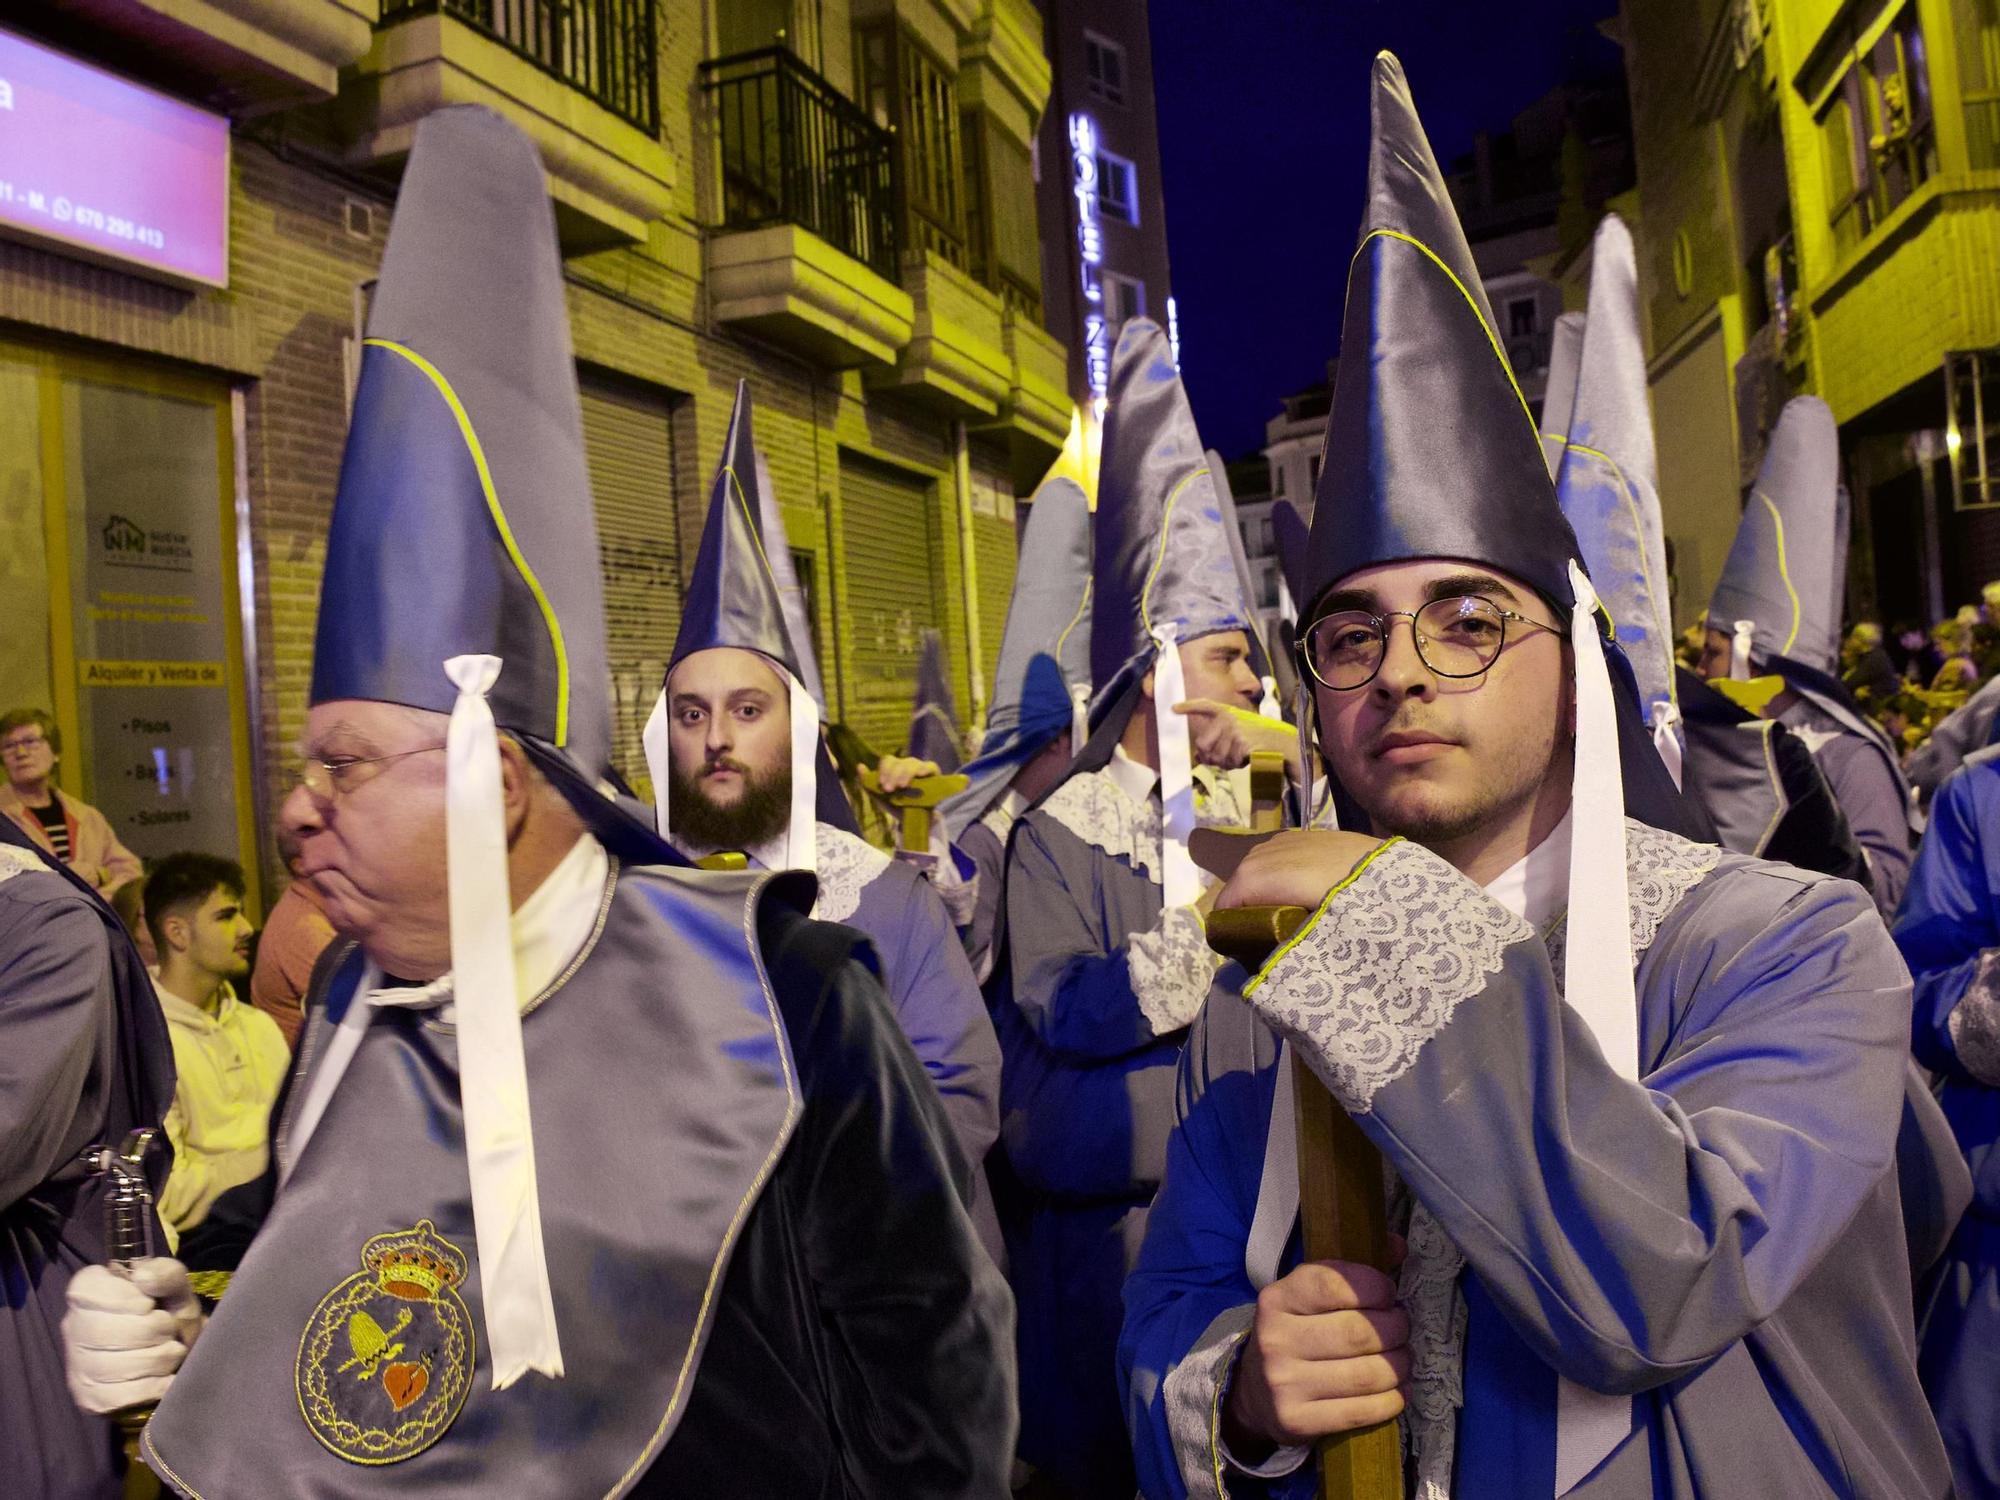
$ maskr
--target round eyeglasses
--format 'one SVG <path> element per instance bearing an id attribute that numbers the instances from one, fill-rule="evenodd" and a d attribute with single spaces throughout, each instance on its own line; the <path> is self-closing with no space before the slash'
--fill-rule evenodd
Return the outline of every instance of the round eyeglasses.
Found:
<path id="1" fill-rule="evenodd" d="M 1391 611 L 1379 616 L 1360 611 L 1337 612 L 1314 621 L 1300 637 L 1298 650 L 1313 678 L 1336 692 L 1359 689 L 1375 679 L 1385 658 L 1390 621 L 1409 618 L 1418 655 L 1425 666 L 1438 677 L 1461 679 L 1477 677 L 1489 669 L 1506 645 L 1508 622 L 1554 632 L 1556 627 L 1503 608 L 1479 596 L 1452 596 L 1433 600 L 1414 611 Z"/>

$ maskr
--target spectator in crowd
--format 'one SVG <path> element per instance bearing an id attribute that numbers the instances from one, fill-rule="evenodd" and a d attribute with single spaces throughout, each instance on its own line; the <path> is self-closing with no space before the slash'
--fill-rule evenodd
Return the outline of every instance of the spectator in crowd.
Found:
<path id="1" fill-rule="evenodd" d="M 61 751 L 60 731 L 51 715 L 37 708 L 17 708 L 0 717 L 0 760 L 4 760 L 5 784 L 0 786 L 0 811 L 14 820 L 38 847 L 52 854 L 104 896 L 143 874 L 139 857 L 120 843 L 101 812 L 59 790 L 51 780 Z"/>
<path id="2" fill-rule="evenodd" d="M 1924 626 L 1914 621 L 1904 620 L 1894 625 L 1891 632 L 1891 643 L 1887 648 L 1899 673 L 1905 680 L 1922 684 L 1929 683 L 1943 664 L 1943 656 L 1936 650 Z"/>
<path id="3" fill-rule="evenodd" d="M 1968 692 L 1979 683 L 1981 674 L 1972 653 L 1974 621 L 1966 616 L 1972 609 L 1968 606 L 1957 618 L 1940 622 L 1932 628 L 1931 639 L 1942 660 L 1929 685 L 1932 692 Z"/>
<path id="4" fill-rule="evenodd" d="M 179 1083 L 164 1123 L 176 1155 L 159 1207 L 171 1247 L 183 1232 L 201 1222 L 219 1193 L 262 1176 L 267 1163 L 268 1117 L 291 1060 L 282 1035 L 273 1019 L 238 1001 L 231 982 L 246 975 L 253 928 L 243 909 L 244 879 L 240 866 L 202 853 L 175 853 L 157 863 L 144 888 L 146 920 L 159 956 L 154 982 L 169 1026 Z"/>
<path id="5" fill-rule="evenodd" d="M 281 824 L 277 836 L 278 849 L 293 880 L 270 912 L 259 942 L 249 989 L 252 1005 L 273 1020 L 290 1048 L 296 1049 L 304 1018 L 302 1002 L 316 961 L 335 935 L 315 886 L 300 871 L 297 838 L 289 827 Z"/>
<path id="6" fill-rule="evenodd" d="M 1879 706 L 1894 698 L 1902 685 L 1885 647 L 1881 625 L 1863 620 L 1852 627 L 1845 638 L 1841 654 L 1842 682 L 1858 699 L 1871 706 Z"/>

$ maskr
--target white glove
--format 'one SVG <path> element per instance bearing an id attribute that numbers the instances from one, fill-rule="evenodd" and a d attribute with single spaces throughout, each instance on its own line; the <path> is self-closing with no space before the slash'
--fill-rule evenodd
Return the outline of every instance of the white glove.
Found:
<path id="1" fill-rule="evenodd" d="M 95 1265 L 82 1268 L 70 1282 L 62 1325 L 69 1388 L 77 1406 L 98 1416 L 159 1401 L 201 1331 L 205 1317 L 191 1287 L 186 1269 L 178 1260 L 156 1257 L 133 1263 L 127 1270 Z"/>

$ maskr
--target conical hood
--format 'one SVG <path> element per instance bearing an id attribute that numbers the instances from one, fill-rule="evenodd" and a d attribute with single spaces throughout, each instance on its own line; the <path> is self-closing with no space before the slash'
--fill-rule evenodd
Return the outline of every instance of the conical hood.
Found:
<path id="1" fill-rule="evenodd" d="M 1761 673 L 1774 655 L 1823 671 L 1837 656 L 1837 624 L 1831 612 L 1836 594 L 1838 495 L 1837 427 L 1829 407 L 1817 397 L 1804 396 L 1788 401 L 1773 432 L 1734 541 L 1709 603 L 1710 628 L 1747 637 L 1749 665 Z"/>
<path id="2" fill-rule="evenodd" d="M 1291 501 L 1286 498 L 1273 502 L 1271 515 L 1275 543 L 1281 570 L 1292 607 L 1294 621 L 1308 602 L 1304 597 L 1304 570 L 1309 544 L 1309 527 Z"/>
<path id="3" fill-rule="evenodd" d="M 779 594 L 788 638 L 799 665 L 801 679 L 825 717 L 827 701 L 813 643 L 814 638 L 807 597 L 799 581 L 776 493 L 762 449 L 755 450 L 759 531 L 764 543 L 764 553 Z"/>
<path id="4" fill-rule="evenodd" d="M 1581 355 L 1557 478 L 1558 500 L 1581 546 L 1587 571 L 1615 625 L 1616 638 L 1634 672 L 1642 705 L 1651 718 L 1653 704 L 1674 701 L 1674 667 L 1663 532 L 1632 242 L 1623 222 L 1615 214 L 1604 219 L 1594 241 L 1587 326 L 1582 319 Z"/>
<path id="5" fill-rule="evenodd" d="M 667 679 L 682 660 L 700 651 L 724 647 L 758 652 L 779 668 L 787 686 L 791 724 L 792 809 L 787 836 L 787 866 L 811 871 L 816 865 L 816 824 L 822 785 L 844 811 L 821 740 L 819 707 L 808 687 L 787 625 L 783 598 L 767 554 L 759 518 L 769 509 L 755 452 L 752 405 L 747 383 L 740 380 L 723 449 L 711 486 L 709 510 L 684 601 L 678 634 L 667 664 Z M 665 682 L 642 737 L 653 780 L 657 826 L 662 837 L 672 836 L 666 689 Z M 852 823 L 836 816 L 828 821 Z"/>
<path id="6" fill-rule="evenodd" d="M 782 596 L 763 541 L 760 517 L 766 505 L 755 455 L 752 404 L 747 382 L 739 382 L 723 452 L 711 486 L 708 514 L 683 605 L 678 633 L 668 664 L 668 671 L 692 653 L 720 646 L 759 651 L 785 668 L 794 678 L 805 680 L 787 625 Z"/>
<path id="7" fill-rule="evenodd" d="M 1484 563 L 1527 581 L 1561 608 L 1572 602 L 1566 567 L 1578 550 L 1559 509 L 1535 424 L 1503 353 L 1480 279 L 1397 60 L 1385 52 L 1374 62 L 1370 183 L 1360 244 L 1349 270 L 1341 346 L 1300 608 L 1303 622 L 1329 585 L 1363 568 L 1415 557 L 1455 558 Z"/>
<path id="8" fill-rule="evenodd" d="M 1503 355 L 1472 259 L 1396 60 L 1385 52 L 1375 60 L 1369 197 L 1359 250 L 1350 268 L 1342 345 L 1310 540 L 1302 627 L 1331 587 L 1364 568 L 1420 559 L 1459 560 L 1498 569 L 1536 588 L 1567 628 L 1573 671 L 1574 770 L 1568 814 L 1569 865 L 1562 989 L 1615 1072 L 1636 1080 L 1640 1065 L 1627 862 L 1626 810 L 1655 823 L 1679 805 L 1660 759 L 1645 747 L 1628 676 L 1602 635 L 1595 592 L 1578 562 L 1577 543 L 1562 515 L 1535 425 Z M 1564 1379 L 1556 1400 L 1561 1489 L 1595 1466 L 1630 1426 L 1629 1399 L 1598 1395 Z"/>
<path id="9" fill-rule="evenodd" d="M 1545 382 L 1540 431 L 1546 460 L 1551 474 L 1555 474 L 1565 447 L 1576 402 L 1579 371 L 1582 363 L 1586 321 L 1583 313 L 1565 313 L 1559 317 L 1552 333 L 1550 361 Z"/>
<path id="10" fill-rule="evenodd" d="M 459 1089 L 486 1342 L 496 1391 L 532 1372 L 560 1380 L 564 1368 L 544 1245 L 510 918 L 500 730 L 512 731 L 609 846 L 632 858 L 670 858 L 650 836 L 638 833 L 607 794 L 611 717 L 598 551 L 554 220 L 536 147 L 517 128 L 483 108 L 457 106 L 430 114 L 417 128 L 374 298 L 328 543 L 311 693 L 314 704 L 362 698 L 450 714 L 445 733 L 445 825 L 451 970 L 458 999 Z"/>
<path id="11" fill-rule="evenodd" d="M 950 684 L 941 634 L 933 628 L 923 631 L 908 745 L 908 754 L 935 763 L 945 775 L 957 772 L 962 761 L 961 734 L 956 716 L 955 697 Z"/>
<path id="12" fill-rule="evenodd" d="M 1236 566 L 1236 596 L 1242 600 L 1245 620 L 1256 620 L 1256 578 L 1250 574 L 1250 554 L 1244 550 L 1244 522 L 1236 507 L 1236 492 L 1230 488 L 1230 471 L 1214 447 L 1208 450 L 1208 476 L 1216 489 L 1216 506 L 1222 510 L 1222 535 L 1230 547 L 1230 562 Z M 1264 640 L 1253 624 L 1249 635 L 1259 651 L 1264 647 Z"/>
<path id="13" fill-rule="evenodd" d="M 1018 769 L 1057 737 L 1072 734 L 1078 697 L 1087 702 L 1090 686 L 1091 513 L 1083 490 L 1072 478 L 1045 478 L 1029 505 L 1017 560 L 1013 590 L 1001 641 L 985 736 L 977 758 L 965 768 L 969 786 L 941 807 L 939 814 L 946 838 L 954 841 L 999 798 Z"/>
<path id="14" fill-rule="evenodd" d="M 1219 631 L 1252 629 L 1229 544 L 1218 491 L 1164 333 L 1148 319 L 1127 321 L 1113 356 L 1094 531 L 1095 579 L 1091 646 L 1094 689 L 1099 712 L 1151 666 L 1161 633 L 1170 629 L 1181 642 Z"/>
<path id="15" fill-rule="evenodd" d="M 466 653 L 496 656 L 504 663 L 487 697 L 497 726 L 554 745 L 591 784 L 608 772 L 611 718 L 599 558 L 554 220 L 537 148 L 518 129 L 490 111 L 470 106 L 438 110 L 418 126 L 368 319 L 358 384 L 328 539 L 310 701 L 366 699 L 449 713 L 459 693 L 441 663 Z"/>
<path id="16" fill-rule="evenodd" d="M 1094 531 L 1092 642 L 1094 742 L 1127 723 L 1147 670 L 1155 668 L 1155 750 L 1163 806 L 1162 887 L 1168 905 L 1190 904 L 1199 896 L 1200 877 L 1186 846 L 1195 824 L 1191 745 L 1186 718 L 1170 709 L 1187 697 L 1178 645 L 1220 631 L 1239 630 L 1256 639 L 1231 550 L 1220 489 L 1200 441 L 1166 337 L 1150 320 L 1127 321 L 1113 356 Z M 1088 752 L 1073 763 L 1072 772 L 1094 768 Z"/>

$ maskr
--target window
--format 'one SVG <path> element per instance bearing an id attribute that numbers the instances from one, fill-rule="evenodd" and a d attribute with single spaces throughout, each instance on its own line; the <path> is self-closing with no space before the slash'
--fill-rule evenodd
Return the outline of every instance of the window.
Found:
<path id="1" fill-rule="evenodd" d="M 1925 42 L 1915 5 L 1907 4 L 1869 41 L 1852 21 L 1845 70 L 1830 89 L 1820 117 L 1822 150 L 1837 251 L 1854 248 L 1938 169 Z"/>
<path id="2" fill-rule="evenodd" d="M 1537 300 L 1532 297 L 1518 297 L 1510 300 L 1507 305 L 1508 335 L 1510 339 L 1531 336 L 1536 332 L 1538 308 Z"/>
<path id="3" fill-rule="evenodd" d="M 855 29 L 858 101 L 878 125 L 894 131 L 900 166 L 897 182 L 903 248 L 908 252 L 932 251 L 960 270 L 966 267 L 965 206 L 962 200 L 963 173 L 955 79 L 911 34 L 889 23 Z"/>
<path id="4" fill-rule="evenodd" d="M 1953 28 L 1959 40 L 1960 89 L 1965 118 L 1969 164 L 1974 170 L 1990 170 L 2000 166 L 2000 0 L 1958 0 L 1953 9 Z"/>
<path id="5" fill-rule="evenodd" d="M 1115 340 L 1115 332 L 1127 319 L 1145 316 L 1146 308 L 1145 290 L 1143 282 L 1112 272 L 1105 272 L 1102 277 L 1104 315 L 1109 337 Z"/>
<path id="6" fill-rule="evenodd" d="M 1274 464 L 1272 468 L 1273 498 L 1284 498 L 1286 493 L 1286 466 L 1282 464 Z"/>
<path id="7" fill-rule="evenodd" d="M 1094 33 L 1085 32 L 1085 53 L 1087 85 L 1091 95 L 1110 103 L 1120 105 L 1125 104 L 1126 54 L 1122 46 Z"/>
<path id="8" fill-rule="evenodd" d="M 1101 150 L 1097 153 L 1098 203 L 1101 215 L 1135 226 L 1139 223 L 1138 193 L 1135 168 L 1132 162 L 1113 153 Z"/>

